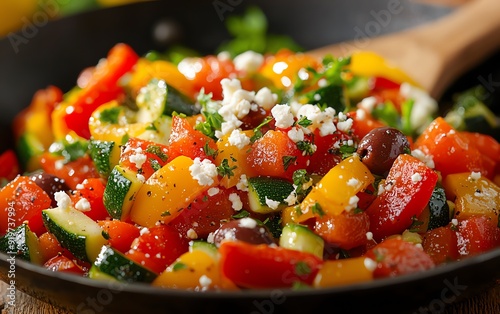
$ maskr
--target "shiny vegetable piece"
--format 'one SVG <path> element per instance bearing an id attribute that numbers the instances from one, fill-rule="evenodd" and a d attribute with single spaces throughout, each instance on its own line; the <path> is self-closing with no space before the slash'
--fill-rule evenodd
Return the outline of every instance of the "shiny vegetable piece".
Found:
<path id="1" fill-rule="evenodd" d="M 51 207 L 51 200 L 47 193 L 27 176 L 19 176 L 0 190 L 0 234 L 5 234 L 11 228 L 17 227 L 27 221 L 31 231 L 38 235 L 46 231 L 42 221 L 42 210 Z"/>
<path id="2" fill-rule="evenodd" d="M 392 238 L 389 238 L 378 244 L 367 252 L 365 256 L 377 262 L 377 266 L 373 274 L 375 278 L 393 277 L 405 274 L 413 273 L 426 270 L 434 267 L 435 265 L 431 257 L 420 248 L 411 243 L 403 241 L 400 237 L 396 237 Z"/>
<path id="3" fill-rule="evenodd" d="M 131 247 L 133 241 L 140 236 L 140 231 L 138 227 L 130 223 L 118 220 L 102 220 L 97 222 L 107 235 L 110 246 L 115 249 L 125 254 Z"/>
<path id="4" fill-rule="evenodd" d="M 279 239 L 279 246 L 282 247 L 299 251 L 303 252 L 307 252 L 316 255 L 318 258 L 323 259 L 324 244 L 324 240 L 310 229 L 306 226 L 292 223 L 288 223 L 283 227 L 281 235 Z"/>
<path id="5" fill-rule="evenodd" d="M 329 243 L 339 248 L 348 250 L 360 246 L 364 245 L 368 242 L 366 234 L 369 230 L 370 222 L 369 216 L 365 212 L 357 213 L 353 213 L 345 211 L 337 215 L 325 215 L 321 217 L 317 217 L 315 222 L 314 231 Z"/>
<path id="6" fill-rule="evenodd" d="M 459 256 L 458 252 L 457 241 L 457 232 L 451 229 L 450 226 L 446 226 L 430 230 L 424 234 L 423 239 L 422 245 L 424 250 L 432 259 L 436 265 L 451 261 L 457 260 Z"/>
<path id="7" fill-rule="evenodd" d="M 366 257 L 356 257 L 354 258 L 335 260 L 329 260 L 324 262 L 315 279 L 313 285 L 316 288 L 321 288 L 334 287 L 369 281 L 373 280 L 373 271 L 372 266 L 376 262 Z"/>
<path id="8" fill-rule="evenodd" d="M 388 236 L 401 233 L 412 224 L 412 217 L 418 217 L 422 212 L 428 203 L 438 179 L 438 175 L 419 160 L 407 154 L 403 154 L 398 156 L 391 169 L 384 184 L 384 189 L 367 209 L 366 212 L 370 217 L 370 228 L 375 239 L 379 241 Z"/>
<path id="9" fill-rule="evenodd" d="M 81 275 L 81 276 L 85 274 L 85 270 L 74 261 L 67 257 L 63 255 L 58 255 L 53 257 L 47 261 L 43 265 L 47 270 L 57 272 L 65 272 L 74 274 Z"/>
<path id="10" fill-rule="evenodd" d="M 374 178 L 367 167 L 361 161 L 358 156 L 351 156 L 340 163 L 329 171 L 313 188 L 300 205 L 301 215 L 298 215 L 298 223 L 315 216 L 321 216 L 320 212 L 314 208 L 318 203 L 320 208 L 325 214 L 332 215 L 337 215 L 346 210 L 350 210 L 356 208 L 357 202 L 356 194 L 365 189 L 374 182 Z"/>
<path id="11" fill-rule="evenodd" d="M 0 238 L 0 252 L 2 252 L 10 255 L 14 254 L 16 258 L 19 258 L 30 262 L 34 264 L 42 264 L 43 258 L 41 253 L 40 246 L 37 236 L 30 230 L 28 224 L 22 224 L 14 229 L 9 230 L 7 234 Z"/>
<path id="12" fill-rule="evenodd" d="M 196 199 L 196 197 L 218 183 L 218 177 L 213 178 L 213 183 L 206 185 L 201 185 L 191 174 L 189 169 L 193 162 L 191 158 L 184 156 L 179 156 L 164 166 L 152 175 L 143 185 L 137 193 L 130 212 L 130 217 L 132 221 L 142 226 L 149 227 L 153 226 L 159 221 L 166 223 L 170 222 L 182 212 L 180 211 Z"/>
<path id="13" fill-rule="evenodd" d="M 221 257 L 220 261 L 223 274 L 230 280 L 240 287 L 251 288 L 281 288 L 290 287 L 297 283 L 312 284 L 316 275 L 322 264 L 322 260 L 313 254 L 283 248 L 276 246 L 270 246 L 265 244 L 255 245 L 246 243 L 242 241 L 228 241 L 222 243 L 219 249 Z"/>
<path id="14" fill-rule="evenodd" d="M 469 218 L 473 216 L 483 216 L 488 217 L 496 224 L 498 224 L 498 216 L 500 213 L 500 187 L 488 179 L 478 174 L 481 177 L 474 179 L 472 173 L 468 172 L 466 173 L 451 174 L 444 179 L 443 184 L 450 200 L 454 200 L 455 204 L 455 218 L 461 220 Z"/>
<path id="15" fill-rule="evenodd" d="M 382 127 L 374 129 L 364 136 L 358 145 L 357 153 L 360 155 L 362 161 L 370 170 L 374 174 L 384 176 L 388 173 L 393 163 L 399 155 L 410 151 L 410 145 L 406 136 L 400 131 L 391 127 Z"/>
<path id="16" fill-rule="evenodd" d="M 252 244 L 271 244 L 275 243 L 274 238 L 266 226 L 257 224 L 259 223 L 251 217 L 250 217 L 230 221 L 224 224 L 214 232 L 214 242 L 218 247 L 225 241 L 235 241 L 237 240 Z"/>
<path id="17" fill-rule="evenodd" d="M 458 251 L 461 257 L 472 256 L 486 252 L 496 247 L 500 246 L 500 230 L 497 225 L 493 220 L 486 216 L 474 216 L 467 219 L 460 221 L 458 227 Z"/>
<path id="18" fill-rule="evenodd" d="M 46 151 L 41 157 L 40 161 L 42 170 L 48 173 L 56 176 L 64 180 L 70 189 L 76 189 L 76 186 L 88 178 L 99 178 L 100 176 L 96 169 L 94 164 L 88 155 L 86 155 L 73 161 L 63 163 L 63 157 L 56 156 Z"/>

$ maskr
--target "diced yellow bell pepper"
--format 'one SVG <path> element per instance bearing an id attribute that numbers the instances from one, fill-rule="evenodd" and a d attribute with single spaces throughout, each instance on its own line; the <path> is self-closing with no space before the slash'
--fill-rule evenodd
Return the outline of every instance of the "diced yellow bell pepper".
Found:
<path id="1" fill-rule="evenodd" d="M 363 164 L 358 156 L 352 156 L 347 158 L 331 169 L 313 188 L 300 205 L 302 215 L 298 215 L 296 222 L 301 222 L 318 215 L 317 211 L 313 210 L 317 202 L 323 212 L 329 215 L 337 215 L 341 213 L 345 210 L 353 209 L 356 194 L 365 189 L 374 182 L 374 177 L 366 166 Z"/>
<path id="2" fill-rule="evenodd" d="M 406 82 L 416 86 L 421 86 L 416 82 L 402 70 L 387 63 L 383 57 L 373 52 L 367 51 L 360 51 L 358 52 L 354 52 L 351 56 L 351 63 L 349 67 L 353 74 L 361 76 L 373 77 L 374 76 L 383 77 L 398 83 Z"/>
<path id="3" fill-rule="evenodd" d="M 222 274 L 218 261 L 207 253 L 199 250 L 195 250 L 183 254 L 153 281 L 152 285 L 167 288 L 181 289 L 208 290 L 218 289 L 231 290 L 238 288 Z"/>
<path id="4" fill-rule="evenodd" d="M 190 167 L 195 163 L 191 158 L 180 155 L 154 173 L 143 185 L 138 191 L 130 212 L 130 216 L 132 221 L 142 226 L 149 227 L 153 227 L 159 220 L 166 224 L 179 215 L 183 208 L 185 208 L 198 197 L 201 193 L 218 184 L 218 178 L 215 176 L 212 183 L 207 185 L 201 185 L 191 174 Z"/>
<path id="5" fill-rule="evenodd" d="M 244 174 L 248 177 L 251 177 L 255 175 L 253 168 L 248 165 L 247 160 L 248 153 L 251 148 L 251 144 L 246 145 L 241 149 L 236 146 L 229 143 L 229 139 L 230 133 L 222 137 L 217 143 L 218 154 L 215 160 L 216 165 L 220 165 L 225 158 L 228 162 L 230 168 L 237 167 L 232 170 L 234 174 L 230 177 L 224 176 L 221 180 L 220 184 L 225 187 L 228 188 L 235 186 L 239 181 L 242 174 Z M 251 137 L 253 136 L 253 130 L 242 131 L 246 136 Z"/>
<path id="6" fill-rule="evenodd" d="M 472 174 L 468 172 L 466 173 L 450 174 L 444 179 L 443 184 L 448 198 L 455 201 L 455 218 L 460 219 L 466 219 L 472 216 L 484 215 L 491 218 L 497 225 L 500 212 L 500 187 L 485 177 L 473 178 Z"/>
<path id="7" fill-rule="evenodd" d="M 373 280 L 373 266 L 376 266 L 376 262 L 366 257 L 358 257 L 346 259 L 325 261 L 315 278 L 313 285 L 316 288 L 322 288 L 340 286 Z"/>

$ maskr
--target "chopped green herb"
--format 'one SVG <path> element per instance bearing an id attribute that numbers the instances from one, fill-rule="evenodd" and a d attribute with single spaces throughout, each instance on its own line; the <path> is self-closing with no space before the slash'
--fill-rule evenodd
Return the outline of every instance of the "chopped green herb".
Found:
<path id="1" fill-rule="evenodd" d="M 117 124 L 118 124 L 119 120 L 119 116 L 122 111 L 122 107 L 114 107 L 104 110 L 100 113 L 99 120 L 104 123 Z"/>
<path id="2" fill-rule="evenodd" d="M 253 143 L 257 140 L 261 138 L 263 135 L 263 133 L 261 129 L 271 121 L 273 120 L 273 118 L 272 116 L 268 116 L 255 128 L 254 129 L 254 134 L 250 139 L 251 143 Z"/>
<path id="3" fill-rule="evenodd" d="M 156 160 L 152 158 L 149 159 L 150 163 L 151 166 L 154 171 L 158 171 L 162 167 L 157 160 Z"/>
<path id="4" fill-rule="evenodd" d="M 218 154 L 218 150 L 214 149 L 213 149 L 209 146 L 209 142 L 207 141 L 204 146 L 203 149 L 205 154 L 209 157 L 216 158 Z"/>
<path id="5" fill-rule="evenodd" d="M 174 263 L 172 270 L 175 272 L 175 271 L 179 271 L 187 268 L 189 267 L 185 264 L 181 262 L 178 262 Z"/>
<path id="6" fill-rule="evenodd" d="M 301 120 L 296 121 L 296 124 L 301 126 L 302 127 L 306 128 L 311 125 L 312 125 L 312 121 L 306 118 L 308 117 L 304 116 L 300 119 Z"/>
<path id="7" fill-rule="evenodd" d="M 302 261 L 300 261 L 295 264 L 295 273 L 300 276 L 306 275 L 310 274 L 312 270 L 308 264 Z"/>
<path id="8" fill-rule="evenodd" d="M 219 166 L 217 168 L 218 172 L 221 177 L 227 176 L 229 178 L 234 175 L 234 174 L 233 170 L 237 168 L 237 166 L 230 167 L 227 159 L 223 159 L 223 160 Z"/>
<path id="9" fill-rule="evenodd" d="M 321 206 L 317 201 L 312 207 L 312 211 L 314 214 L 318 214 L 321 217 L 323 217 L 325 214 Z"/>
<path id="10" fill-rule="evenodd" d="M 284 169 L 286 172 L 287 170 L 291 164 L 292 164 L 297 160 L 297 156 L 283 156 L 282 158 Z"/>
<path id="11" fill-rule="evenodd" d="M 303 282 L 299 281 L 294 281 L 292 285 L 292 290 L 306 290 L 311 288 L 310 286 Z"/>
<path id="12" fill-rule="evenodd" d="M 297 144 L 297 148 L 301 151 L 306 155 L 312 155 L 316 150 L 316 146 L 310 142 L 305 140 L 303 141 L 299 141 L 295 144 Z"/>
<path id="13" fill-rule="evenodd" d="M 245 218 L 250 216 L 250 213 L 249 212 L 245 210 L 241 210 L 241 211 L 234 215 L 232 215 L 232 218 L 236 219 Z"/>
<path id="14" fill-rule="evenodd" d="M 344 145 L 340 145 L 340 146 L 339 150 L 342 155 L 342 159 L 345 159 L 352 156 L 356 151 L 356 149 L 354 146 Z"/>
<path id="15" fill-rule="evenodd" d="M 128 142 L 129 138 L 129 136 L 127 132 L 122 138 L 121 140 L 121 144 L 124 145 Z"/>
<path id="16" fill-rule="evenodd" d="M 161 217 L 164 217 L 172 215 L 171 214 L 169 210 L 167 210 L 168 211 L 164 211 L 162 214 L 161 212 Z"/>
<path id="17" fill-rule="evenodd" d="M 312 187 L 313 186 L 308 183 L 311 181 L 311 178 L 305 169 L 301 169 L 294 171 L 292 178 L 293 179 L 293 183 L 296 187 L 295 191 L 298 197 L 305 197 Z M 304 190 L 304 185 L 308 186 L 308 188 Z"/>
<path id="18" fill-rule="evenodd" d="M 168 158 L 167 154 L 163 151 L 161 147 L 157 145 L 151 145 L 147 147 L 145 151 L 149 153 L 151 153 L 157 156 L 164 162 L 168 159 Z"/>

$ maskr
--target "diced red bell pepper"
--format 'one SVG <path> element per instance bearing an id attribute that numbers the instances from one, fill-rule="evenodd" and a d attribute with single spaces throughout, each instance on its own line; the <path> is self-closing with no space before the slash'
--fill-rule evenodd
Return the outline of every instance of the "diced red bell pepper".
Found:
<path id="1" fill-rule="evenodd" d="M 0 156 L 0 180 L 3 179 L 7 181 L 12 181 L 20 172 L 20 168 L 19 163 L 17 157 L 15 153 L 12 149 L 5 150 Z"/>
<path id="2" fill-rule="evenodd" d="M 367 252 L 366 256 L 377 262 L 377 266 L 373 273 L 374 278 L 393 277 L 406 274 L 423 271 L 434 267 L 435 265 L 430 256 L 420 248 L 411 243 L 405 241 L 398 237 L 389 238 L 378 244 Z"/>
<path id="3" fill-rule="evenodd" d="M 241 241 L 224 241 L 219 248 L 221 256 L 220 262 L 223 274 L 230 280 L 240 287 L 253 288 L 278 288 L 291 287 L 295 283 L 300 283 L 311 284 L 322 264 L 322 260 L 315 255 L 295 250 L 263 244 L 257 245 L 251 244 Z"/>
<path id="4" fill-rule="evenodd" d="M 383 193 L 379 195 L 367 209 L 366 212 L 370 217 L 370 230 L 372 231 L 374 238 L 378 241 L 390 235 L 401 233 L 412 224 L 412 217 L 418 217 L 422 212 L 429 201 L 438 178 L 437 174 L 418 159 L 410 155 L 404 154 L 400 154 L 394 162 L 385 181 L 385 188 Z"/>
<path id="5" fill-rule="evenodd" d="M 78 186 L 76 190 L 73 190 L 70 196 L 74 207 L 78 208 L 77 203 L 82 202 L 88 201 L 90 208 L 88 209 L 84 208 L 82 211 L 84 214 L 96 221 L 106 219 L 109 215 L 103 203 L 103 197 L 105 186 L 104 182 L 99 178 L 89 178 L 82 181 L 82 183 Z"/>
<path id="6" fill-rule="evenodd" d="M 51 200 L 45 191 L 27 176 L 18 176 L 12 181 L 0 190 L 0 234 L 3 234 L 27 221 L 30 230 L 39 235 L 46 231 L 45 227 L 42 220 L 42 210 L 50 208 Z"/>
<path id="7" fill-rule="evenodd" d="M 326 174 L 329 170 L 342 161 L 342 155 L 334 149 L 335 145 L 343 142 L 352 139 L 352 137 L 342 132 L 338 131 L 333 134 L 324 136 L 320 136 L 318 128 L 314 133 L 314 143 L 317 149 L 310 157 L 310 161 L 307 167 L 308 173 L 315 174 L 322 176 Z"/>
<path id="8" fill-rule="evenodd" d="M 140 236 L 140 232 L 139 228 L 134 225 L 130 223 L 118 220 L 102 220 L 97 222 L 107 234 L 109 243 L 112 247 L 125 254 L 131 247 L 133 241 Z"/>
<path id="9" fill-rule="evenodd" d="M 476 216 L 460 221 L 459 220 L 458 231 L 458 250 L 460 255 L 464 257 L 480 254 L 490 250 L 496 247 L 500 246 L 500 230 L 490 217 L 482 216 Z"/>
<path id="10" fill-rule="evenodd" d="M 59 255 L 50 259 L 46 262 L 44 263 L 44 267 L 51 271 L 60 272 L 66 272 L 81 275 L 85 274 L 85 270 L 74 261 L 63 255 Z"/>
<path id="11" fill-rule="evenodd" d="M 364 245 L 368 242 L 366 234 L 369 230 L 369 226 L 370 222 L 369 217 L 365 212 L 357 213 L 351 213 L 345 211 L 338 215 L 325 215 L 321 217 L 317 217 L 314 231 L 329 243 L 337 247 L 348 250 L 360 246 Z"/>
<path id="12" fill-rule="evenodd" d="M 146 232 L 142 233 L 132 244 L 131 249 L 125 254 L 130 258 L 136 262 L 158 273 L 162 272 L 168 266 L 184 253 L 187 252 L 189 247 L 188 242 L 184 237 L 182 237 L 176 229 L 168 225 L 160 225 L 151 228 Z"/>
<path id="13" fill-rule="evenodd" d="M 94 164 L 90 157 L 86 155 L 76 160 L 65 163 L 62 163 L 63 157 L 54 155 L 48 152 L 46 152 L 41 155 L 40 162 L 42 168 L 45 172 L 56 176 L 64 180 L 71 189 L 76 189 L 77 185 L 81 183 L 88 178 L 100 178 L 100 176 L 96 169 Z"/>
<path id="14" fill-rule="evenodd" d="M 67 127 L 83 138 L 89 139 L 91 134 L 88 125 L 89 119 L 93 111 L 101 105 L 114 99 L 118 98 L 119 95 L 123 93 L 123 90 L 118 84 L 119 79 L 125 74 L 130 71 L 137 62 L 139 57 L 131 47 L 125 44 L 121 43 L 114 46 L 109 52 L 106 59 L 103 63 L 98 64 L 88 84 L 79 93 L 74 101 L 68 104 L 71 110 L 66 109 L 66 114 L 63 118 Z"/>
<path id="15" fill-rule="evenodd" d="M 459 257 L 457 243 L 458 240 L 456 231 L 452 230 L 450 226 L 445 226 L 443 227 L 439 227 L 428 231 L 424 234 L 423 239 L 422 245 L 424 250 L 432 259 L 436 265 L 451 261 L 457 260 Z"/>
<path id="16" fill-rule="evenodd" d="M 173 159 L 168 157 L 170 157 L 169 146 L 147 140 L 136 138 L 130 138 L 125 145 L 120 156 L 120 164 L 127 168 L 143 175 L 146 180 L 156 171 L 167 163 Z M 137 163 L 133 162 L 133 158 L 130 158 L 135 155 L 144 155 L 146 158 L 145 162 L 137 169 Z"/>

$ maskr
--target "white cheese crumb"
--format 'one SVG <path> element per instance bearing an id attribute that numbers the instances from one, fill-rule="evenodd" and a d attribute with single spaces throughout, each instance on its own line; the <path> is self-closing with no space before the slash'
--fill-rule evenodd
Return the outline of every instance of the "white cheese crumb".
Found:
<path id="1" fill-rule="evenodd" d="M 242 209 L 243 207 L 242 201 L 237 193 L 231 193 L 229 196 L 229 200 L 230 200 L 232 204 L 232 208 L 236 211 L 238 211 Z"/>
<path id="2" fill-rule="evenodd" d="M 145 181 L 145 179 L 144 175 L 138 173 L 136 176 L 137 179 L 142 183 L 146 182 Z"/>
<path id="3" fill-rule="evenodd" d="M 337 122 L 337 127 L 340 131 L 344 132 L 348 132 L 352 127 L 353 123 L 353 120 L 350 118 L 346 119 L 348 120 L 342 121 Z"/>
<path id="4" fill-rule="evenodd" d="M 213 187 L 209 189 L 208 190 L 207 192 L 208 196 L 213 196 L 218 194 L 220 190 L 220 189 L 216 187 Z"/>
<path id="5" fill-rule="evenodd" d="M 372 96 L 364 98 L 359 104 L 359 107 L 365 110 L 366 112 L 371 113 L 377 103 L 377 101 L 376 97 Z"/>
<path id="6" fill-rule="evenodd" d="M 422 180 L 422 176 L 418 173 L 414 173 L 413 175 L 412 173 L 411 179 L 413 183 L 416 183 L 421 181 Z"/>
<path id="7" fill-rule="evenodd" d="M 85 212 L 86 212 L 91 210 L 91 206 L 89 201 L 85 198 L 82 198 L 75 204 L 75 208 L 80 211 Z"/>
<path id="8" fill-rule="evenodd" d="M 214 243 L 214 238 L 215 236 L 213 232 L 210 232 L 207 237 L 207 242 L 210 243 Z"/>
<path id="9" fill-rule="evenodd" d="M 385 189 L 384 184 L 379 184 L 378 187 L 377 195 L 380 195 L 384 193 L 385 191 Z"/>
<path id="10" fill-rule="evenodd" d="M 475 181 L 480 179 L 481 177 L 481 172 L 476 172 L 472 171 L 469 177 L 469 180 L 471 180 Z"/>
<path id="11" fill-rule="evenodd" d="M 436 113 L 438 109 L 438 105 L 436 101 L 425 91 L 412 85 L 405 82 L 400 87 L 400 94 L 407 99 L 413 99 L 414 101 L 410 117 L 411 121 L 410 121 L 413 128 L 418 130 L 425 126 L 428 121 L 429 121 L 429 117 Z"/>
<path id="12" fill-rule="evenodd" d="M 58 191 L 54 193 L 54 199 L 55 199 L 57 203 L 57 207 L 62 208 L 60 209 L 66 210 L 70 208 L 71 201 L 70 198 L 66 192 L 62 191 Z"/>
<path id="13" fill-rule="evenodd" d="M 271 109 L 271 113 L 275 120 L 275 123 L 276 127 L 283 128 L 287 128 L 293 125 L 294 121 L 294 117 L 291 111 L 291 109 L 289 105 L 283 104 L 279 104 L 275 106 Z"/>
<path id="14" fill-rule="evenodd" d="M 136 149 L 135 153 L 129 157 L 130 162 L 135 164 L 139 170 L 147 159 L 147 156 L 144 154 L 142 154 L 142 149 L 138 148 L 139 149 Z"/>
<path id="15" fill-rule="evenodd" d="M 455 218 L 451 220 L 451 222 L 454 226 L 458 226 L 458 220 Z"/>
<path id="16" fill-rule="evenodd" d="M 192 229 L 187 230 L 186 235 L 189 239 L 193 239 L 193 240 L 198 238 L 198 236 L 195 230 L 191 228 Z"/>
<path id="17" fill-rule="evenodd" d="M 249 73 L 256 72 L 264 62 L 264 58 L 262 54 L 254 52 L 249 50 L 240 54 L 234 58 L 233 62 L 236 70 L 240 71 L 244 71 Z"/>
<path id="18" fill-rule="evenodd" d="M 267 195 L 265 198 L 266 205 L 272 209 L 277 209 L 280 204 L 280 203 L 281 202 L 277 201 L 267 198 Z"/>
<path id="19" fill-rule="evenodd" d="M 295 205 L 297 202 L 297 195 L 295 191 L 293 191 L 283 200 L 290 206 Z"/>
<path id="20" fill-rule="evenodd" d="M 211 285 L 212 281 L 210 278 L 205 275 L 202 275 L 199 279 L 199 281 L 200 285 L 204 288 L 208 288 Z"/>
<path id="21" fill-rule="evenodd" d="M 365 121 L 366 115 L 366 111 L 363 109 L 357 109 L 356 112 L 356 116 L 357 120 L 363 121 L 364 119 Z"/>
<path id="22" fill-rule="evenodd" d="M 251 229 L 256 228 L 257 224 L 257 221 L 254 219 L 247 217 L 243 218 L 241 218 L 238 225 L 243 228 L 246 228 Z"/>
<path id="23" fill-rule="evenodd" d="M 426 166 L 432 169 L 435 167 L 435 166 L 432 155 L 427 155 L 419 149 L 414 149 L 416 150 L 411 151 L 411 155 L 426 164 Z"/>
<path id="24" fill-rule="evenodd" d="M 254 98 L 254 101 L 261 107 L 266 110 L 270 110 L 276 103 L 278 98 L 277 94 L 272 93 L 270 89 L 266 87 L 262 87 L 256 94 Z"/>
<path id="25" fill-rule="evenodd" d="M 140 235 L 148 234 L 150 232 L 148 228 L 146 227 L 144 227 L 140 229 Z"/>
<path id="26" fill-rule="evenodd" d="M 83 184 L 80 183 L 76 185 L 76 189 L 79 190 L 81 190 L 85 188 Z"/>
<path id="27" fill-rule="evenodd" d="M 300 128 L 292 127 L 287 133 L 288 137 L 294 142 L 296 143 L 300 141 L 304 141 L 304 133 L 302 129 Z"/>
<path id="28" fill-rule="evenodd" d="M 305 117 L 312 123 L 306 129 L 312 132 L 316 129 L 320 129 L 320 135 L 323 136 L 329 135 L 334 133 L 337 128 L 334 123 L 335 110 L 329 107 L 322 111 L 318 106 L 309 104 L 305 104 L 299 108 L 296 115 L 298 120 L 300 120 Z"/>
<path id="29" fill-rule="evenodd" d="M 367 240 L 369 241 L 373 240 L 373 233 L 371 232 L 367 232 L 366 235 Z"/>
<path id="30" fill-rule="evenodd" d="M 234 129 L 231 133 L 228 139 L 228 141 L 231 145 L 235 146 L 240 149 L 243 149 L 246 145 L 250 144 L 250 139 L 245 133 L 240 131 L 239 129 Z"/>
<path id="31" fill-rule="evenodd" d="M 242 174 L 239 179 L 238 183 L 236 184 L 236 188 L 241 191 L 248 191 L 248 183 L 247 176 L 244 174 Z"/>
<path id="32" fill-rule="evenodd" d="M 355 187 L 359 184 L 359 180 L 355 178 L 350 178 L 347 183 L 348 186 Z"/>
<path id="33" fill-rule="evenodd" d="M 357 207 L 358 201 L 359 201 L 359 197 L 355 195 L 349 198 L 349 203 L 345 208 L 346 211 L 349 211 Z"/>
<path id="34" fill-rule="evenodd" d="M 364 261 L 364 265 L 366 268 L 368 270 L 372 272 L 377 268 L 377 262 L 369 258 L 365 258 Z"/>
<path id="35" fill-rule="evenodd" d="M 193 178 L 196 179 L 201 186 L 206 186 L 210 185 L 214 183 L 214 178 L 218 175 L 217 168 L 209 159 L 204 159 L 202 162 L 199 157 L 194 159 L 194 163 L 189 167 L 190 173 Z"/>

